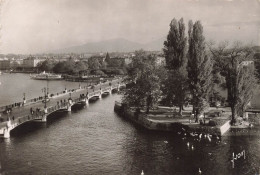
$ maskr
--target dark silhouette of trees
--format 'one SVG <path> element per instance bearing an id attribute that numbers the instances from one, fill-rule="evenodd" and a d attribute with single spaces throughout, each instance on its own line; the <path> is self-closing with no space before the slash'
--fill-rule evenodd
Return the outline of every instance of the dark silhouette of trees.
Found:
<path id="1" fill-rule="evenodd" d="M 73 73 L 74 65 L 75 67 L 75 62 L 73 61 L 61 61 L 63 62 L 59 62 L 54 66 L 53 71 L 56 73 L 69 73 L 69 74 Z"/>
<path id="2" fill-rule="evenodd" d="M 212 75 L 211 75 L 213 64 L 212 59 L 207 55 L 206 50 L 205 39 L 203 35 L 203 28 L 200 22 L 198 21 L 193 24 L 192 21 L 189 21 L 189 28 L 188 32 L 189 38 L 188 63 L 187 67 L 188 73 L 189 83 L 190 89 L 192 96 L 193 111 L 195 112 L 196 122 L 198 121 L 198 115 L 201 115 L 204 110 L 208 107 L 208 99 L 209 93 L 212 83 Z"/>
<path id="3" fill-rule="evenodd" d="M 88 65 L 86 64 L 84 63 L 86 62 L 81 61 L 77 61 L 79 62 L 76 62 L 73 69 L 73 73 L 76 74 L 80 74 L 80 72 L 84 72 L 85 71 L 88 69 Z"/>
<path id="4" fill-rule="evenodd" d="M 164 81 L 165 87 L 164 85 L 163 91 L 166 97 L 166 102 L 168 102 L 168 104 L 173 104 L 179 106 L 179 110 L 180 114 L 181 114 L 185 100 L 186 93 L 187 89 L 187 72 L 186 68 L 187 64 L 186 49 L 187 38 L 185 36 L 185 25 L 182 18 L 178 21 L 175 18 L 171 21 L 170 26 L 170 30 L 168 34 L 167 39 L 164 43 L 164 48 L 163 50 L 165 55 L 166 63 L 166 67 L 168 71 L 167 79 Z"/>
<path id="5" fill-rule="evenodd" d="M 54 60 L 51 60 L 47 59 L 47 60 L 40 62 L 37 64 L 37 67 L 39 71 L 44 71 L 49 72 L 53 71 L 53 68 L 55 65 L 56 64 Z"/>
<path id="6" fill-rule="evenodd" d="M 221 75 L 225 77 L 227 92 L 227 101 L 231 107 L 232 115 L 232 124 L 236 123 L 236 119 L 238 115 L 243 117 L 246 108 L 253 96 L 254 90 L 256 86 L 256 82 L 257 82 L 255 77 L 256 73 L 254 68 L 252 47 L 247 46 L 243 46 L 241 43 L 237 42 L 232 46 L 228 48 L 228 43 L 224 42 L 219 44 L 219 46 L 214 48 L 212 44 L 210 46 L 210 50 L 220 71 Z"/>
<path id="7" fill-rule="evenodd" d="M 88 59 L 88 66 L 90 69 L 94 69 L 97 70 L 101 68 L 102 66 L 102 60 L 98 58 L 92 57 Z"/>
<path id="8" fill-rule="evenodd" d="M 259 82 L 260 78 L 260 52 L 258 52 L 254 54 L 254 59 L 256 72 L 257 74 L 256 73 Z"/>
<path id="9" fill-rule="evenodd" d="M 148 55 L 143 51 L 141 50 L 136 52 L 135 57 L 133 60 L 133 65 L 129 72 L 129 73 L 125 81 L 130 82 L 131 82 L 130 88 L 127 88 L 124 94 L 123 101 L 125 103 L 129 105 L 130 106 L 135 107 L 139 110 L 142 108 L 146 107 L 146 113 L 149 113 L 150 108 L 157 104 L 160 93 L 160 83 L 159 78 L 156 74 L 156 69 L 157 69 L 154 55 Z"/>

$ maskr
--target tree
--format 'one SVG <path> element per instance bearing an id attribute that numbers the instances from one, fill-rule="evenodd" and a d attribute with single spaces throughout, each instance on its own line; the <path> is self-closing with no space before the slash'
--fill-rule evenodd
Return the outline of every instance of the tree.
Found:
<path id="1" fill-rule="evenodd" d="M 260 80 L 260 52 L 256 53 L 255 52 L 254 57 L 255 67 L 257 75 L 258 80 Z"/>
<path id="2" fill-rule="evenodd" d="M 105 61 L 103 61 L 101 67 L 103 68 L 101 69 L 106 69 L 107 67 L 107 62 Z"/>
<path id="3" fill-rule="evenodd" d="M 101 68 L 102 65 L 101 64 L 99 60 L 99 58 L 91 57 L 90 59 L 89 57 L 88 63 L 88 67 L 91 69 L 96 69 L 96 70 Z"/>
<path id="4" fill-rule="evenodd" d="M 210 58 L 206 52 L 205 37 L 204 39 L 203 32 L 203 28 L 200 22 L 198 21 L 193 24 L 192 21 L 189 21 L 189 28 L 188 32 L 189 38 L 188 63 L 187 68 L 188 72 L 189 84 L 192 96 L 193 110 L 195 112 L 196 122 L 198 122 L 198 115 L 202 114 L 203 111 L 207 108 L 208 104 L 208 97 L 210 89 L 212 82 L 212 78 L 211 74 L 213 65 L 212 59 Z"/>
<path id="5" fill-rule="evenodd" d="M 254 94 L 254 89 L 256 88 L 256 84 L 257 80 L 256 81 L 255 74 L 254 63 L 251 61 L 244 61 L 240 63 L 238 67 L 237 78 L 237 98 L 238 96 L 237 102 L 238 100 L 237 105 L 236 107 L 238 115 L 243 116 L 244 116 L 245 111 L 252 98 Z"/>
<path id="6" fill-rule="evenodd" d="M 53 71 L 56 73 L 68 73 L 70 74 L 74 72 L 75 64 L 76 63 L 72 60 L 70 60 L 66 61 L 59 62 L 53 67 Z"/>
<path id="7" fill-rule="evenodd" d="M 224 42 L 219 44 L 219 46 L 214 48 L 211 43 L 210 48 L 211 52 L 220 71 L 221 75 L 225 77 L 226 86 L 227 90 L 227 101 L 231 107 L 232 117 L 232 124 L 236 123 L 236 119 L 238 115 L 243 116 L 244 113 L 251 99 L 252 99 L 254 90 L 256 86 L 256 82 L 257 82 L 255 77 L 256 73 L 254 68 L 253 59 L 253 54 L 252 47 L 247 46 L 243 46 L 241 42 L 235 42 L 230 48 L 228 43 Z"/>
<path id="8" fill-rule="evenodd" d="M 37 64 L 37 68 L 41 71 L 45 71 L 49 72 L 52 71 L 55 64 L 55 61 L 51 60 L 48 60 L 47 58 L 47 60 L 40 62 Z"/>
<path id="9" fill-rule="evenodd" d="M 185 102 L 185 97 L 187 89 L 187 75 L 186 64 L 187 66 L 186 47 L 187 39 L 185 36 L 185 25 L 182 18 L 178 21 L 175 18 L 171 21 L 170 26 L 170 30 L 168 34 L 167 39 L 164 43 L 164 48 L 163 50 L 165 55 L 166 63 L 166 68 L 168 69 L 168 73 L 164 88 L 164 93 L 166 97 L 166 101 L 170 104 L 175 104 L 179 107 L 179 111 L 181 115 L 183 107 L 183 106 Z"/>
<path id="10" fill-rule="evenodd" d="M 109 65 L 110 65 L 111 58 L 110 57 L 108 51 L 107 54 L 106 54 L 104 62 L 108 63 L 106 64 Z"/>
<path id="11" fill-rule="evenodd" d="M 150 108 L 157 104 L 159 97 L 160 93 L 160 89 L 159 78 L 156 74 L 156 69 L 157 69 L 155 61 L 155 57 L 152 55 L 148 55 L 143 51 L 141 50 L 136 52 L 136 56 L 133 60 L 133 65 L 134 65 L 129 72 L 127 77 L 124 81 L 131 82 L 132 82 L 131 87 L 126 89 L 125 94 L 124 92 L 123 102 L 127 104 L 132 107 L 136 107 L 140 110 L 141 108 L 146 107 L 146 113 L 149 113 Z"/>
<path id="12" fill-rule="evenodd" d="M 79 61 L 75 63 L 73 71 L 75 74 L 78 74 L 83 71 L 86 71 L 88 67 L 88 65 L 81 61 Z"/>

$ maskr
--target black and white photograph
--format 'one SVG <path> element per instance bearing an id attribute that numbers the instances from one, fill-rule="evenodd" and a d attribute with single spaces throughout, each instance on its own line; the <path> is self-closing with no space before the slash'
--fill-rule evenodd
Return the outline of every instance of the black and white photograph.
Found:
<path id="1" fill-rule="evenodd" d="M 260 0 L 0 0 L 0 175 L 260 175 Z"/>

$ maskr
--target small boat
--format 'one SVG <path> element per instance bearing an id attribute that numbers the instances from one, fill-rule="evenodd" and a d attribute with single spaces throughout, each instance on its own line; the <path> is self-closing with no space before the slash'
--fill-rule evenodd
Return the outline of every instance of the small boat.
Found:
<path id="1" fill-rule="evenodd" d="M 33 75 L 31 75 L 32 80 L 33 79 L 40 80 L 58 80 L 62 79 L 62 76 L 57 74 L 46 73 L 45 71 L 39 74 Z"/>

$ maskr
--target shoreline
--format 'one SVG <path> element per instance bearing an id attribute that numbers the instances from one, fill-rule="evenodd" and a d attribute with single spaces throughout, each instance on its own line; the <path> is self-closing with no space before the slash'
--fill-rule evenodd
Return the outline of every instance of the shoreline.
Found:
<path id="1" fill-rule="evenodd" d="M 137 114 L 131 109 L 124 108 L 122 104 L 118 102 L 115 102 L 114 111 L 121 117 L 128 120 L 141 127 L 149 131 L 153 131 L 160 132 L 162 131 L 167 132 L 173 132 L 177 133 L 182 132 L 192 135 L 192 136 L 200 134 L 216 136 L 235 135 L 233 136 L 244 135 L 250 135 L 254 134 L 255 135 L 259 133 L 260 131 L 257 130 L 257 128 L 251 128 L 246 124 L 235 126 L 230 126 L 229 112 L 227 111 L 223 116 L 214 118 L 206 117 L 204 123 L 195 123 L 194 119 L 188 116 L 190 112 L 185 110 L 186 116 L 180 117 L 173 116 L 173 113 L 163 114 L 158 115 L 154 114 L 147 114 L 143 113 Z M 254 125 L 259 126 L 260 124 L 260 115 L 257 121 L 254 117 Z M 218 123 L 214 127 L 208 123 L 213 121 Z M 244 122 L 248 124 L 250 122 Z"/>
<path id="2" fill-rule="evenodd" d="M 117 102 L 116 102 L 114 107 L 114 111 L 121 117 L 128 119 L 138 125 L 148 130 L 155 131 L 161 131 L 174 132 L 178 133 L 179 132 L 183 132 L 191 134 L 201 134 L 210 135 L 221 136 L 227 132 L 230 128 L 230 120 L 222 119 L 223 121 L 221 125 L 214 126 L 202 125 L 198 123 L 192 122 L 186 117 L 176 118 L 178 117 L 170 117 L 166 115 L 163 116 L 165 117 L 159 118 L 154 118 L 150 115 L 142 114 L 144 113 L 136 114 L 134 111 L 124 108 L 121 103 Z"/>

